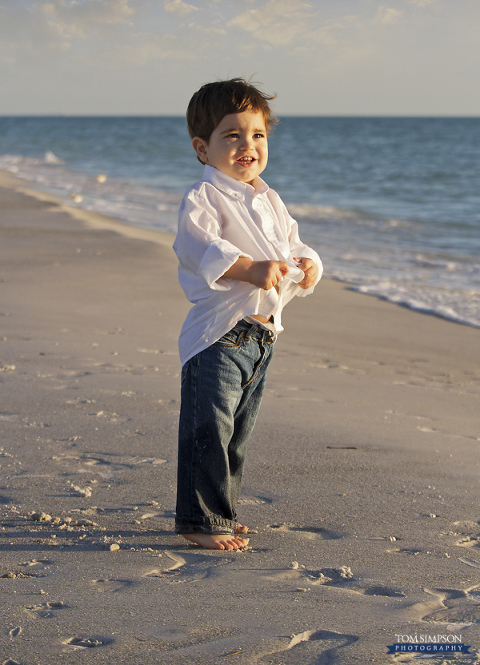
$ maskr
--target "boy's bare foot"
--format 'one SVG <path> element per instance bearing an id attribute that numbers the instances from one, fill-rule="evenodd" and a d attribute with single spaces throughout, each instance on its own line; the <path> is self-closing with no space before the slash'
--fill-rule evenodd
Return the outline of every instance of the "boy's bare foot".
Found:
<path id="1" fill-rule="evenodd" d="M 235 529 L 235 534 L 247 534 L 249 530 L 248 527 L 241 524 L 237 524 L 237 526 Z"/>
<path id="2" fill-rule="evenodd" d="M 194 533 L 192 534 L 182 534 L 185 539 L 207 549 L 232 550 L 236 550 L 244 548 L 248 544 L 249 539 L 240 538 L 234 535 L 228 534 L 214 534 Z"/>

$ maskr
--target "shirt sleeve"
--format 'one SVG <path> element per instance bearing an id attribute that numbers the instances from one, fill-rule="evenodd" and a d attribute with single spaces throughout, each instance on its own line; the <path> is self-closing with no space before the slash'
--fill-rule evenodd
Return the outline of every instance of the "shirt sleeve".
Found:
<path id="1" fill-rule="evenodd" d="M 182 268 L 193 276 L 200 276 L 212 290 L 229 290 L 233 281 L 222 277 L 227 270 L 237 261 L 240 256 L 252 257 L 244 252 L 221 236 L 222 227 L 220 215 L 214 206 L 198 191 L 192 189 L 183 199 L 179 214 L 178 234 L 174 243 L 174 248 Z"/>

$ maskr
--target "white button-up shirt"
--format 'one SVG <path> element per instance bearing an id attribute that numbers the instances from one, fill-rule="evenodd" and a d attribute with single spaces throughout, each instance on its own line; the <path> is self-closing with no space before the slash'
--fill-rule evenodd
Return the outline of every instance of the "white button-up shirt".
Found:
<path id="1" fill-rule="evenodd" d="M 178 231 L 173 247 L 179 260 L 179 281 L 189 301 L 193 303 L 182 328 L 179 340 L 179 351 L 182 365 L 190 358 L 214 343 L 246 316 L 257 314 L 267 318 L 274 314 L 275 333 L 282 331 L 281 312 L 285 304 L 296 295 L 305 296 L 313 291 L 313 287 L 306 290 L 297 285 L 305 276 L 292 258 L 311 258 L 318 266 L 318 282 L 322 273 L 322 263 L 317 253 L 300 241 L 296 222 L 291 217 L 279 196 L 258 176 L 254 181 L 254 186 L 239 181 L 207 165 L 202 180 L 193 185 L 184 196 L 180 209 Z M 246 282 L 222 277 L 240 257 L 247 257 L 255 261 L 273 260 L 286 261 L 289 271 L 277 287 L 266 291 Z"/>

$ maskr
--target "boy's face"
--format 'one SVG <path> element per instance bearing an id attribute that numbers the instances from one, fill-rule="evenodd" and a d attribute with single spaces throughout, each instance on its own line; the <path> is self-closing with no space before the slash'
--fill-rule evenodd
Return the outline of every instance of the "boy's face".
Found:
<path id="1" fill-rule="evenodd" d="M 208 142 L 198 137 L 193 138 L 192 144 L 199 158 L 205 163 L 242 182 L 251 184 L 254 179 L 263 172 L 267 164 L 268 158 L 268 138 L 263 113 L 248 110 L 243 112 L 226 115 L 212 133 Z"/>

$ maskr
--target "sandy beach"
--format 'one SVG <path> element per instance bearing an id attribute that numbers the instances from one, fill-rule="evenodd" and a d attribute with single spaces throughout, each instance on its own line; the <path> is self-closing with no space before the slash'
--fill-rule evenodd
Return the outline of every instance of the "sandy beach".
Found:
<path id="1" fill-rule="evenodd" d="M 285 331 L 277 341 L 262 409 L 247 457 L 239 517 L 251 530 L 249 550 L 238 552 L 204 551 L 173 534 L 180 365 L 177 350 L 178 333 L 189 306 L 179 286 L 171 236 L 120 224 L 114 220 L 62 206 L 5 173 L 0 175 L 0 588 L 2 607 L 0 663 L 24 665 L 134 664 L 348 665 L 414 663 L 426 652 L 408 650 L 389 656 L 387 646 L 429 636 L 470 645 L 470 655 L 438 653 L 431 663 L 480 661 L 480 500 L 479 469 L 480 421 L 480 330 L 414 312 L 352 291 L 340 282 L 322 280 L 313 296 L 290 303 L 284 314 Z"/>

